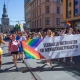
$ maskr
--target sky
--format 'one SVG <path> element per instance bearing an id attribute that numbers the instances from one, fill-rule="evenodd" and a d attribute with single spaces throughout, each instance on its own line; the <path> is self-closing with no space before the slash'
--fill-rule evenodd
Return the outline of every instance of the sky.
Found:
<path id="1" fill-rule="evenodd" d="M 3 12 L 3 8 L 4 2 L 5 2 L 7 10 L 8 17 L 10 18 L 10 25 L 14 25 L 18 23 L 18 22 L 15 22 L 19 20 L 19 24 L 20 23 L 24 23 L 25 22 L 24 19 L 24 0 L 0 0 L 0 22 L 1 24 L 1 20 Z"/>

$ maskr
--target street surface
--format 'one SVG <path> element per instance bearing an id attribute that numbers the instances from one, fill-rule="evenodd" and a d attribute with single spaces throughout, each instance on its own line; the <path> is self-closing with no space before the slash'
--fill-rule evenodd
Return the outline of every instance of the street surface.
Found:
<path id="1" fill-rule="evenodd" d="M 8 52 L 7 48 L 8 49 L 7 45 L 8 47 L 8 43 L 7 41 L 6 45 L 2 45 L 4 51 L 3 58 L 3 65 L 4 71 L 0 71 L 0 80 L 35 80 L 32 75 L 30 71 L 31 70 L 34 75 L 37 79 L 38 80 L 80 80 L 80 72 L 76 70 L 74 70 L 68 66 L 66 66 L 63 64 L 57 61 L 53 60 L 52 59 L 53 63 L 53 68 L 51 69 L 50 70 L 49 66 L 45 65 L 45 60 L 35 60 L 31 59 L 29 60 L 25 60 L 25 64 L 23 63 L 21 62 L 23 61 L 18 61 L 18 63 L 19 71 L 17 72 L 16 73 L 14 65 L 13 63 L 12 56 L 8 56 L 7 54 Z"/>
<path id="2" fill-rule="evenodd" d="M 19 70 L 17 73 L 15 70 L 14 64 L 13 63 L 12 56 L 7 56 L 8 50 L 7 51 L 8 47 L 7 48 L 8 44 L 8 41 L 5 46 L 4 44 L 3 47 L 4 52 L 3 57 L 3 67 L 5 70 L 4 71 L 0 71 L 0 80 L 34 80 L 34 79 L 30 72 L 24 72 L 29 69 L 24 65 L 26 64 L 22 63 L 22 61 L 18 61 L 18 64 Z"/>

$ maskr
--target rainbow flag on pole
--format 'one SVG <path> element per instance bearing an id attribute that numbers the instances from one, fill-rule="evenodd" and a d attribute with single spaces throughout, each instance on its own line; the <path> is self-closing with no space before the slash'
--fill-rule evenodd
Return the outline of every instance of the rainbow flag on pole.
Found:
<path id="1" fill-rule="evenodd" d="M 21 23 L 20 25 L 20 30 L 23 31 L 24 31 L 23 25 Z"/>
<path id="2" fill-rule="evenodd" d="M 45 57 L 43 57 L 40 53 L 35 50 L 35 48 L 44 40 L 42 39 L 38 39 L 40 38 L 36 39 L 31 39 L 27 40 L 27 42 L 22 41 L 23 48 L 26 59 L 45 59 Z"/>
<path id="3" fill-rule="evenodd" d="M 70 28 L 71 26 L 71 22 L 67 22 L 66 25 L 67 28 Z"/>

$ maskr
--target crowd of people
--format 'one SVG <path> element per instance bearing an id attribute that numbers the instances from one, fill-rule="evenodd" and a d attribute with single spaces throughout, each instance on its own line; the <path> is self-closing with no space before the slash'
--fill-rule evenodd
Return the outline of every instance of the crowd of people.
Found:
<path id="1" fill-rule="evenodd" d="M 78 31 L 74 32 L 72 28 L 67 29 L 69 30 L 64 29 L 60 31 L 56 31 L 54 32 L 50 30 L 38 32 L 29 32 L 27 33 L 23 31 L 24 32 L 18 31 L 17 31 L 11 34 L 9 43 L 8 48 L 8 53 L 10 54 L 11 52 L 11 56 L 12 55 L 15 66 L 16 67 L 15 70 L 18 71 L 17 59 L 18 60 L 22 60 L 23 64 L 24 62 L 24 57 L 25 59 L 23 48 L 21 41 L 24 41 L 22 40 L 27 41 L 29 39 L 43 38 L 44 39 L 46 37 L 50 37 L 61 36 L 72 35 L 76 34 L 80 34 L 80 31 Z M 2 56 L 3 52 L 0 46 L 0 69 L 2 69 L 2 64 L 1 66 L 2 62 Z M 46 64 L 50 66 L 51 69 L 52 67 L 52 63 L 50 59 L 48 59 L 47 61 L 46 59 Z M 3 44 L 5 44 L 5 40 L 4 42 L 1 34 L 0 37 L 0 45 Z M 73 58 L 73 56 L 71 56 L 70 59 L 70 63 L 74 63 Z M 63 62 L 66 62 L 66 58 L 63 58 Z M 22 58 L 21 56 L 22 54 Z"/>

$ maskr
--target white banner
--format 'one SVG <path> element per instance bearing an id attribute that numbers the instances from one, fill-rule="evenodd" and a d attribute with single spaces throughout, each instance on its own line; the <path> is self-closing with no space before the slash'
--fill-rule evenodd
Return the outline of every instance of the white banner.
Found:
<path id="1" fill-rule="evenodd" d="M 78 35 L 68 35 L 64 36 L 52 37 L 46 37 L 38 46 L 35 50 L 37 50 L 37 51 L 41 53 L 39 54 L 41 54 L 47 59 L 51 59 L 58 58 L 67 57 L 76 56 L 80 55 L 80 34 L 76 34 Z"/>

